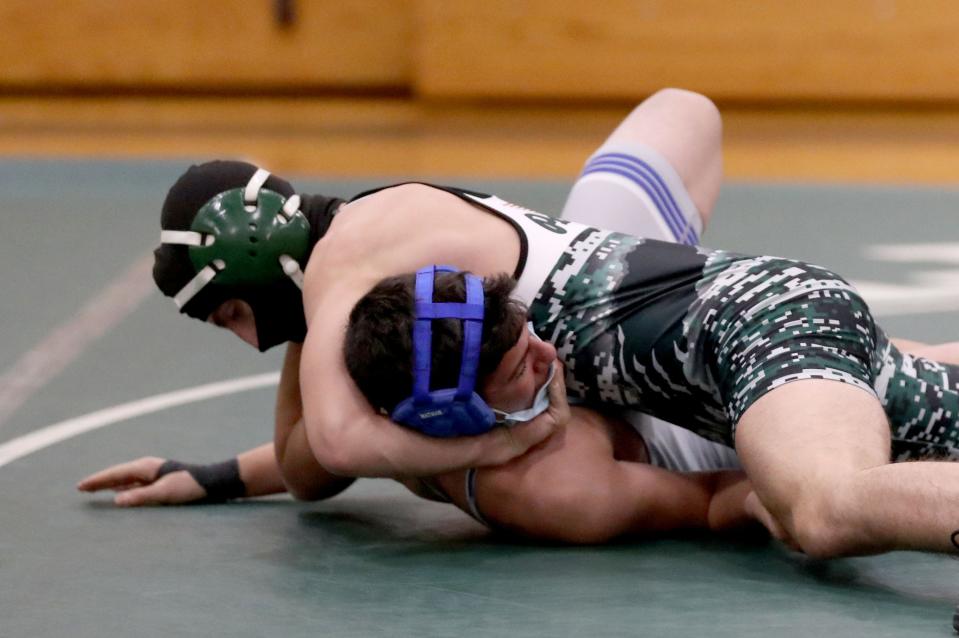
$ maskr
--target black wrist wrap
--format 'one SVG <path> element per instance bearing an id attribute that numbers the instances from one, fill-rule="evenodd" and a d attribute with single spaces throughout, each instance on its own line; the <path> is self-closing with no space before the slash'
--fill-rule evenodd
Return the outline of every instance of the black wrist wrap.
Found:
<path id="1" fill-rule="evenodd" d="M 240 475 L 238 459 L 234 457 L 226 461 L 206 465 L 188 464 L 171 459 L 164 462 L 157 471 L 157 479 L 170 473 L 183 470 L 188 472 L 206 492 L 206 497 L 197 501 L 199 503 L 219 503 L 245 496 L 246 492 L 246 487 Z"/>

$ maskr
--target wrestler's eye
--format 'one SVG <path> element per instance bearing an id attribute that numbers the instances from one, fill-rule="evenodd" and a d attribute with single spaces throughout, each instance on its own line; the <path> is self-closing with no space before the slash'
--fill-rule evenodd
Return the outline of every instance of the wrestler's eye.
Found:
<path id="1" fill-rule="evenodd" d="M 518 370 L 512 377 L 509 381 L 514 381 L 518 379 L 522 376 L 526 369 L 526 363 L 525 360 L 521 366 L 520 366 Z"/>

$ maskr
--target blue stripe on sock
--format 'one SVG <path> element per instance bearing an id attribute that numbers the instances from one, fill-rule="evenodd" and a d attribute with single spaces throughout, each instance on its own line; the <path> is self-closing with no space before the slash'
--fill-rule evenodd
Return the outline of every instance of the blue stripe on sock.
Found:
<path id="1" fill-rule="evenodd" d="M 681 231 L 677 236 L 678 240 L 686 243 L 691 232 L 693 243 L 699 243 L 695 231 L 685 218 L 678 204 L 673 197 L 671 191 L 657 171 L 650 165 L 637 157 L 621 153 L 607 153 L 595 158 L 599 160 L 610 157 L 612 161 L 620 160 L 633 164 L 633 168 L 639 173 L 647 176 L 653 180 L 657 190 L 665 201 L 665 207 L 660 211 L 664 214 L 671 214 L 678 227 Z M 685 227 L 687 232 L 682 232 Z"/>
<path id="2" fill-rule="evenodd" d="M 607 164 L 595 167 L 587 168 L 582 174 L 583 176 L 596 173 L 603 173 L 619 175 L 638 185 L 652 200 L 656 209 L 674 237 L 676 241 L 680 241 L 681 234 L 681 229 L 663 207 L 664 205 L 660 197 L 655 191 L 651 185 L 643 181 L 632 172 L 628 170 L 614 167 Z"/>
<path id="3" fill-rule="evenodd" d="M 661 176 L 650 165 L 635 157 L 620 153 L 607 153 L 595 157 L 588 163 L 582 174 L 585 175 L 593 173 L 606 172 L 619 175 L 631 181 L 645 191 L 650 197 L 664 221 L 673 233 L 678 242 L 696 246 L 699 241 L 696 231 L 683 215 L 681 210 Z"/>
<path id="4" fill-rule="evenodd" d="M 688 224 L 675 200 L 659 174 L 649 165 L 635 157 L 617 153 L 609 153 L 595 158 L 586 169 L 591 172 L 601 172 L 606 166 L 617 167 L 621 169 L 614 172 L 628 179 L 644 189 L 654 202 L 667 225 L 672 231 L 677 241 L 689 244 L 699 243 L 694 229 Z"/>

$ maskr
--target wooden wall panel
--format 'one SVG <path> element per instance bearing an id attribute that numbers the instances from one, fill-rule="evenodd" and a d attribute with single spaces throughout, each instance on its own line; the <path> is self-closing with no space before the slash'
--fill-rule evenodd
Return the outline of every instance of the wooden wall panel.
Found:
<path id="1" fill-rule="evenodd" d="M 419 96 L 446 98 L 507 98 L 636 100 L 663 86 L 684 86 L 723 100 L 883 100 L 959 102 L 959 4 L 953 0 L 806 0 L 802 2 L 739 0 L 599 0 L 589 3 L 566 0 L 291 0 L 297 19 L 291 28 L 280 28 L 274 16 L 275 0 L 6 0 L 0 3 L 0 90 L 117 87 L 136 89 L 239 89 L 251 92 L 311 89 L 414 89 Z"/>
<path id="2" fill-rule="evenodd" d="M 274 0 L 4 0 L 0 5 L 0 21 L 4 34 L 0 41 L 0 88 L 90 87 L 95 86 L 222 88 L 375 87 L 409 86 L 411 64 L 411 0 L 300 0 L 294 3 L 296 21 L 285 30 L 276 23 Z"/>
<path id="3" fill-rule="evenodd" d="M 417 0 L 416 81 L 420 94 L 436 97 L 504 97 L 636 99 L 666 85 L 696 89 L 718 99 L 757 100 L 818 99 L 959 100 L 959 4 L 954 0 L 806 0 L 799 2 L 740 0 L 596 0 L 590 3 L 558 0 Z"/>

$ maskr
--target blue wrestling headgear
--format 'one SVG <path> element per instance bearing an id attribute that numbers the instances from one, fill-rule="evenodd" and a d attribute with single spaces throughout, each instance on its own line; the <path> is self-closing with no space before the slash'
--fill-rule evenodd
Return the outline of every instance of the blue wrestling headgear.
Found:
<path id="1" fill-rule="evenodd" d="M 466 303 L 453 302 L 433 303 L 433 285 L 436 272 L 458 272 L 455 268 L 444 266 L 429 266 L 416 271 L 413 340 L 413 395 L 398 404 L 391 414 L 392 419 L 430 436 L 443 437 L 477 435 L 488 431 L 497 423 L 495 413 L 475 391 L 481 347 L 484 311 L 484 299 L 482 279 L 469 273 L 465 274 Z M 449 318 L 463 320 L 463 345 L 458 387 L 430 391 L 429 387 L 432 355 L 432 320 Z"/>

